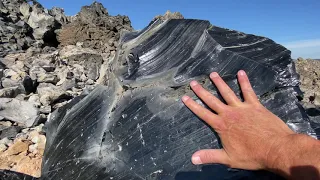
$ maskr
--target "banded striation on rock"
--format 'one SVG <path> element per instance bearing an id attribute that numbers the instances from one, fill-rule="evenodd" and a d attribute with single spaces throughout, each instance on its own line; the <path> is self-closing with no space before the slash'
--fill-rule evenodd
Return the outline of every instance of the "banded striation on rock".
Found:
<path id="1" fill-rule="evenodd" d="M 267 38 L 218 27 L 212 25 L 207 21 L 186 19 L 179 13 L 166 12 L 163 16 L 156 16 L 147 27 L 140 31 L 133 31 L 129 17 L 120 15 L 111 16 L 101 3 L 95 2 L 88 6 L 84 6 L 76 16 L 71 17 L 64 15 L 63 9 L 57 7 L 47 10 L 35 0 L 2 0 L 0 4 L 0 75 L 1 79 L 0 96 L 0 168 L 11 171 L 0 170 L 0 178 L 11 179 L 112 179 L 116 180 L 137 179 L 173 179 L 177 180 L 208 179 L 278 179 L 276 175 L 262 171 L 247 171 L 230 169 L 221 165 L 193 166 L 189 160 L 193 152 L 202 148 L 222 148 L 219 139 L 210 128 L 187 109 L 179 99 L 186 93 L 204 105 L 194 94 L 189 87 L 190 80 L 197 80 L 214 94 L 221 99 L 220 95 L 208 77 L 210 72 L 217 71 L 241 99 L 242 97 L 236 78 L 236 72 L 243 68 L 248 74 L 251 82 L 263 105 L 280 117 L 295 131 L 319 138 L 320 130 L 317 84 L 317 61 L 300 61 L 294 66 L 289 50 Z M 299 78 L 295 68 L 301 76 L 303 95 L 299 88 Z M 312 91 L 308 90 L 308 86 L 313 87 Z M 26 173 L 21 174 L 14 171 Z"/>
<path id="2" fill-rule="evenodd" d="M 220 97 L 217 91 L 208 78 L 209 72 L 218 71 L 230 87 L 241 97 L 236 78 L 236 72 L 241 69 L 245 70 L 249 76 L 254 89 L 263 104 L 287 123 L 287 125 L 297 132 L 317 136 L 303 109 L 299 104 L 297 96 L 301 93 L 298 86 L 298 78 L 293 66 L 289 51 L 282 46 L 269 39 L 213 26 L 206 20 L 178 20 L 156 21 L 141 31 L 124 34 L 120 40 L 121 48 L 108 66 L 106 86 L 99 86 L 91 94 L 60 109 L 53 114 L 47 126 L 48 139 L 43 161 L 42 178 L 47 179 L 164 179 L 204 179 L 212 177 L 219 179 L 243 178 L 254 179 L 260 178 L 273 179 L 278 177 L 266 172 L 240 171 L 230 171 L 227 167 L 219 165 L 195 166 L 191 164 L 190 157 L 194 151 L 204 148 L 221 148 L 218 137 L 213 135 L 212 130 L 185 107 L 179 98 L 184 94 L 188 94 L 197 99 L 188 86 L 189 81 L 196 79 L 214 94 Z"/>

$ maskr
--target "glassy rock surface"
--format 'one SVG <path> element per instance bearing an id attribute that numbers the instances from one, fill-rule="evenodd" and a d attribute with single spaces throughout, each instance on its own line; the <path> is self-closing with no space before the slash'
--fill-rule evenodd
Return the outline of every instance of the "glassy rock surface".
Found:
<path id="1" fill-rule="evenodd" d="M 197 150 L 207 148 L 221 148 L 218 138 L 208 126 L 194 115 L 180 100 L 182 95 L 187 94 L 201 102 L 190 89 L 188 83 L 192 80 L 197 80 L 213 93 L 221 98 L 219 94 L 208 78 L 209 74 L 214 71 L 218 72 L 232 89 L 241 97 L 239 86 L 236 79 L 236 72 L 241 69 L 246 70 L 255 91 L 264 105 L 288 124 L 296 132 L 317 136 L 296 96 L 300 94 L 298 77 L 292 63 L 289 50 L 269 39 L 213 26 L 208 21 L 196 20 L 169 20 L 164 22 L 156 21 L 141 31 L 123 34 L 119 43 L 119 49 L 116 56 L 110 64 L 106 74 L 106 86 L 98 86 L 95 90 L 85 97 L 78 98 L 53 113 L 50 120 L 47 124 L 47 142 L 43 162 L 41 179 L 113 179 L 117 180 L 138 179 L 173 179 L 177 180 L 206 179 L 273 179 L 280 178 L 275 175 L 267 172 L 258 172 L 239 170 L 233 170 L 221 165 L 193 166 L 190 160 L 192 154 Z"/>

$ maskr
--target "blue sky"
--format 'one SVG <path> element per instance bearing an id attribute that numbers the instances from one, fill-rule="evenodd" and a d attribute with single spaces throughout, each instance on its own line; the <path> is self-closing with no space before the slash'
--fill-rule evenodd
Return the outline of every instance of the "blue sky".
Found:
<path id="1" fill-rule="evenodd" d="M 268 37 L 285 46 L 292 51 L 293 58 L 301 57 L 308 58 L 320 58 L 320 0 L 264 0 L 218 0 L 220 1 L 210 0 L 194 1 L 188 0 L 162 0 L 158 1 L 146 0 L 100 0 L 111 15 L 115 15 L 120 14 L 129 16 L 133 26 L 136 29 L 141 29 L 149 23 L 155 15 L 164 14 L 166 10 L 177 11 L 181 12 L 185 18 L 200 19 L 208 20 L 214 25 L 237 30 L 244 32 Z M 44 7 L 49 8 L 55 6 L 64 8 L 67 15 L 74 15 L 81 10 L 81 6 L 91 4 L 94 0 L 38 0 Z"/>

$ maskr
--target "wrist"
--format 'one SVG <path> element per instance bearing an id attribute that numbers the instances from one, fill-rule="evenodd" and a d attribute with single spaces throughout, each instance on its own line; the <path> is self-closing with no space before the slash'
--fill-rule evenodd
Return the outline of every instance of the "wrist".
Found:
<path id="1" fill-rule="evenodd" d="M 275 140 L 271 146 L 269 151 L 266 157 L 265 164 L 266 169 L 273 172 L 276 171 L 284 169 L 291 163 L 292 158 L 289 158 L 288 154 L 295 156 L 291 154 L 294 148 L 291 146 L 293 146 L 293 142 L 297 142 L 301 137 L 301 134 L 289 134 L 281 138 L 277 138 L 277 140 Z"/>
<path id="2" fill-rule="evenodd" d="M 315 146 L 319 146 L 319 141 L 314 139 L 309 136 L 302 134 L 290 134 L 276 141 L 270 150 L 266 158 L 266 169 L 272 172 L 276 173 L 281 174 L 287 177 L 290 175 L 290 171 L 292 167 L 313 164 L 307 157 L 303 157 L 310 152 L 314 153 Z"/>

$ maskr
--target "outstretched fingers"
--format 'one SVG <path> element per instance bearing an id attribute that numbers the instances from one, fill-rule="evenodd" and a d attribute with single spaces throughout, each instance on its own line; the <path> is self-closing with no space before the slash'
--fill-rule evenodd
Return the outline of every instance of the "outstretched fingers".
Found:
<path id="1" fill-rule="evenodd" d="M 196 165 L 205 164 L 217 163 L 218 164 L 230 165 L 230 160 L 225 150 L 221 149 L 203 149 L 205 150 L 200 150 L 194 153 L 192 157 L 192 163 Z"/>
<path id="2" fill-rule="evenodd" d="M 241 89 L 243 96 L 246 102 L 253 103 L 258 103 L 259 101 L 251 85 L 247 75 L 246 75 L 245 71 L 241 70 L 238 73 L 238 79 Z"/>
<path id="3" fill-rule="evenodd" d="M 190 85 L 192 89 L 199 98 L 203 100 L 206 104 L 207 105 L 214 111 L 218 113 L 223 111 L 226 107 L 227 106 L 223 103 L 217 98 L 205 89 L 199 84 L 195 81 L 192 81 L 190 84 Z"/>
<path id="4" fill-rule="evenodd" d="M 183 95 L 182 100 L 187 107 L 200 118 L 206 122 L 209 125 L 215 129 L 220 129 L 219 127 L 222 125 L 218 125 L 222 122 L 218 119 L 220 119 L 218 116 L 207 109 L 203 107 L 196 102 L 188 96 L 184 96 Z"/>
<path id="5" fill-rule="evenodd" d="M 235 94 L 230 88 L 218 74 L 219 73 L 214 72 L 210 74 L 211 81 L 212 80 L 218 89 L 223 98 L 227 103 L 229 105 L 237 105 L 241 102 Z"/>

